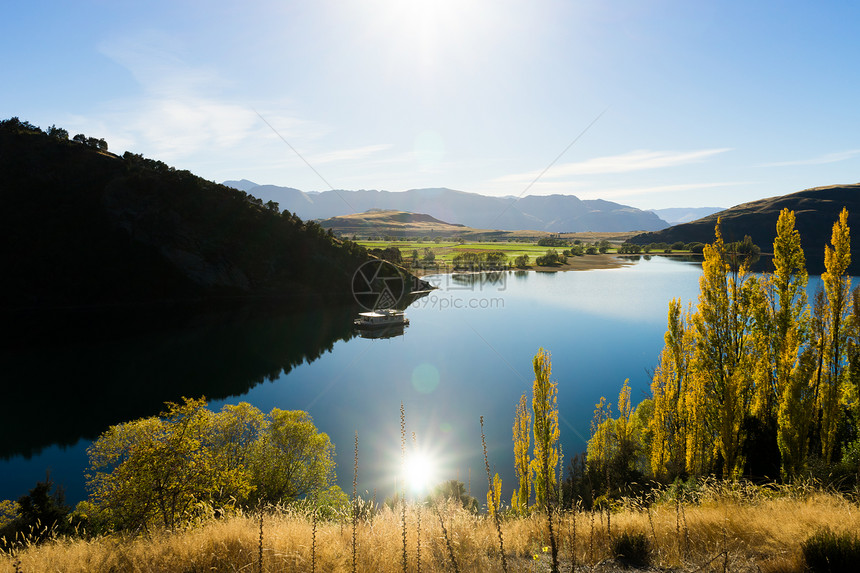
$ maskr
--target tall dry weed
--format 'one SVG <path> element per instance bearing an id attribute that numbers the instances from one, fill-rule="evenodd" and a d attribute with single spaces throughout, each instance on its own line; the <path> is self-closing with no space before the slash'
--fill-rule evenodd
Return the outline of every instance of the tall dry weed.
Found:
<path id="1" fill-rule="evenodd" d="M 409 547 L 418 547 L 418 506 L 383 507 L 377 512 L 362 512 L 354 524 L 356 554 L 353 559 L 353 533 L 341 526 L 347 514 L 323 517 L 310 508 L 296 504 L 265 508 L 265 543 L 261 561 L 259 550 L 259 513 L 238 511 L 220 519 L 214 518 L 182 531 L 157 531 L 143 537 L 117 534 L 87 538 L 55 537 L 41 544 L 22 544 L 14 554 L 0 554 L 0 573 L 54 571 L 73 573 L 96 573 L 114 571 L 180 573 L 190 571 L 255 571 L 260 565 L 262 572 L 351 571 L 401 572 L 402 510 L 407 518 Z M 650 531 L 653 551 L 652 566 L 667 570 L 785 573 L 801 570 L 800 543 L 825 525 L 838 533 L 860 530 L 860 513 L 854 501 L 831 491 L 799 488 L 757 488 L 746 485 L 722 485 L 711 483 L 697 489 L 683 505 L 680 522 L 674 500 L 658 497 L 638 506 L 631 503 L 612 514 L 613 533 Z M 494 519 L 485 515 L 477 516 L 448 501 L 432 505 L 434 519 L 420 519 L 420 566 L 423 573 L 500 570 L 497 527 Z M 498 527 L 503 533 L 509 571 L 544 571 L 550 568 L 549 556 L 541 550 L 548 544 L 545 515 L 517 517 L 501 513 Z M 558 531 L 571 531 L 569 542 L 560 544 L 560 555 L 566 566 L 576 564 L 577 570 L 611 559 L 613 550 L 604 528 L 595 529 L 588 540 L 586 533 L 596 514 L 572 511 L 558 514 Z M 676 550 L 678 524 L 688 532 L 689 546 L 686 558 Z M 417 551 L 408 565 L 409 571 L 417 571 Z"/>

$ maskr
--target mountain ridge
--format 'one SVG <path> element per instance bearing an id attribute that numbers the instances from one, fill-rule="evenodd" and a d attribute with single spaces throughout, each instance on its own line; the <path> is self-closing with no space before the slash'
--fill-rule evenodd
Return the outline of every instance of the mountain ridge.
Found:
<path id="1" fill-rule="evenodd" d="M 831 185 L 810 188 L 784 195 L 766 198 L 740 204 L 691 222 L 677 225 L 658 231 L 639 234 L 629 240 L 634 243 L 643 244 L 655 242 L 672 243 L 678 241 L 711 243 L 714 238 L 714 229 L 719 219 L 724 240 L 728 242 L 741 240 L 747 235 L 766 252 L 770 252 L 776 232 L 776 223 L 781 209 L 786 208 L 795 211 L 796 225 L 811 270 L 820 272 L 824 246 L 830 242 L 832 226 L 844 206 L 849 212 L 848 224 L 856 230 L 860 230 L 860 183 Z M 856 274 L 860 269 L 860 257 L 855 257 L 849 271 Z M 852 237 L 852 243 L 857 243 L 856 237 Z"/>
<path id="2" fill-rule="evenodd" d="M 396 192 L 380 190 L 336 190 L 307 193 L 294 188 L 271 185 L 259 185 L 245 190 L 265 201 L 271 201 L 305 219 L 318 220 L 364 212 L 372 208 L 377 208 L 428 214 L 440 220 L 477 229 L 510 230 L 530 229 L 539 231 L 558 232 L 656 230 L 665 228 L 669 225 L 652 212 L 604 200 L 582 200 L 573 195 L 526 196 L 521 198 L 496 197 L 445 188 L 425 188 Z M 250 182 L 243 180 L 224 182 L 245 185 Z"/>

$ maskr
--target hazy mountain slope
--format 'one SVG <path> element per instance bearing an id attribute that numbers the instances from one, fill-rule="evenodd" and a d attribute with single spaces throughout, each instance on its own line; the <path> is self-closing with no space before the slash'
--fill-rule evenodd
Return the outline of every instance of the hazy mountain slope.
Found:
<path id="1" fill-rule="evenodd" d="M 260 185 L 256 183 L 245 179 L 239 180 L 224 181 L 222 184 L 226 186 L 234 188 L 246 192 L 251 189 Z"/>
<path id="2" fill-rule="evenodd" d="M 667 224 L 653 213 L 603 200 L 581 200 L 573 195 L 528 196 L 518 199 L 510 197 L 493 197 L 442 188 L 415 189 L 402 192 L 367 190 L 350 191 L 338 190 L 315 193 L 303 193 L 292 188 L 264 185 L 248 189 L 249 193 L 264 200 L 277 202 L 281 208 L 290 210 L 302 218 L 321 219 L 364 212 L 374 208 L 428 214 L 443 221 L 479 229 L 520 230 L 527 229 L 554 232 L 654 230 L 665 228 Z"/>

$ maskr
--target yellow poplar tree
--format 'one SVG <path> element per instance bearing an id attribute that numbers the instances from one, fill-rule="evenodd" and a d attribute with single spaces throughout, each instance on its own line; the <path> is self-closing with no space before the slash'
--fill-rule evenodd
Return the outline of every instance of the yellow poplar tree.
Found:
<path id="1" fill-rule="evenodd" d="M 614 437 L 615 447 L 612 457 L 614 470 L 616 479 L 627 479 L 635 468 L 637 464 L 637 457 L 639 453 L 638 433 L 634 427 L 633 412 L 631 401 L 631 389 L 629 385 L 629 379 L 625 379 L 619 394 L 618 403 L 619 418 L 614 422 L 615 433 Z"/>
<path id="2" fill-rule="evenodd" d="M 777 235 L 773 244 L 773 262 L 775 271 L 758 281 L 759 289 L 753 293 L 753 312 L 755 319 L 753 330 L 758 358 L 756 373 L 756 394 L 752 412 L 761 419 L 769 421 L 776 419 L 777 405 L 798 358 L 806 325 L 805 315 L 807 274 L 805 268 L 805 257 L 800 245 L 800 234 L 794 227 L 795 219 L 793 211 L 782 209 L 777 224 Z"/>
<path id="3" fill-rule="evenodd" d="M 493 480 L 493 490 L 488 490 L 487 497 L 487 504 L 489 515 L 492 516 L 498 511 L 501 503 L 501 490 L 502 482 L 498 473 L 495 473 Z"/>
<path id="4" fill-rule="evenodd" d="M 851 261 L 850 248 L 850 231 L 847 223 L 848 211 L 844 207 L 838 221 L 833 225 L 831 243 L 825 247 L 825 272 L 821 276 L 826 297 L 823 320 L 825 340 L 822 374 L 817 394 L 817 399 L 820 418 L 821 453 L 825 462 L 830 462 L 834 451 L 836 431 L 839 417 L 839 402 L 846 376 L 846 357 L 848 329 L 846 323 L 846 316 L 850 308 L 850 279 L 845 273 Z"/>
<path id="5" fill-rule="evenodd" d="M 515 511 L 525 511 L 528 506 L 530 495 L 530 476 L 529 459 L 531 415 L 528 408 L 527 396 L 523 393 L 516 408 L 513 430 L 515 472 L 518 480 L 518 487 L 513 494 L 512 505 Z"/>
<path id="6" fill-rule="evenodd" d="M 533 386 L 532 408 L 534 416 L 533 428 L 534 438 L 534 450 L 531 465 L 536 501 L 539 507 L 548 507 L 549 496 L 556 486 L 555 470 L 558 460 L 558 452 L 557 445 L 559 438 L 557 395 L 557 383 L 550 380 L 551 370 L 550 354 L 541 347 L 533 360 L 535 378 Z"/>
<path id="7" fill-rule="evenodd" d="M 693 367 L 687 381 L 687 386 L 683 401 L 684 417 L 687 427 L 685 461 L 687 472 L 694 475 L 703 475 L 710 470 L 714 458 L 719 448 L 715 444 L 718 438 L 716 428 L 713 423 L 708 423 L 709 415 L 714 407 L 706 385 L 706 378 L 698 367 Z"/>
<path id="8" fill-rule="evenodd" d="M 717 437 L 717 448 L 723 459 L 723 477 L 737 477 L 742 470 L 743 421 L 749 409 L 753 387 L 751 356 L 747 334 L 751 318 L 748 300 L 749 285 L 746 279 L 747 270 L 745 261 L 733 269 L 724 245 L 718 218 L 714 244 L 704 246 L 703 274 L 700 280 L 699 304 L 693 318 L 696 339 L 695 366 L 705 401 L 705 422 Z"/>
<path id="9" fill-rule="evenodd" d="M 601 397 L 595 408 L 594 415 L 591 424 L 591 434 L 587 446 L 587 462 L 592 471 L 599 474 L 606 474 L 608 483 L 608 466 L 611 454 L 611 426 L 612 422 L 610 414 L 611 404 L 606 401 L 605 397 Z"/>
<path id="10" fill-rule="evenodd" d="M 778 444 L 781 461 L 781 473 L 784 479 L 790 479 L 801 471 L 805 463 L 813 403 L 811 399 L 809 380 L 812 354 L 807 350 L 809 337 L 809 314 L 805 289 L 808 278 L 799 233 L 795 227 L 794 211 L 783 209 L 777 222 L 773 251 L 774 272 L 765 282 L 766 307 L 770 320 L 764 321 L 770 330 L 760 333 L 766 347 L 760 354 L 764 374 L 757 389 L 757 409 L 761 418 L 769 420 L 776 418 Z"/>
<path id="11" fill-rule="evenodd" d="M 618 404 L 619 417 L 615 425 L 617 443 L 621 443 L 631 441 L 632 428 L 630 423 L 630 419 L 632 414 L 632 408 L 630 399 L 631 391 L 629 384 L 629 379 L 625 379 L 620 392 Z"/>
<path id="12" fill-rule="evenodd" d="M 687 422 L 687 413 L 685 407 L 685 395 L 687 391 L 690 362 L 692 357 L 692 339 L 690 332 L 688 315 L 682 312 L 680 299 L 673 299 L 669 305 L 667 330 L 664 337 L 665 345 L 660 355 L 660 363 L 655 371 L 651 386 L 655 412 L 648 423 L 653 436 L 650 454 L 650 463 L 653 474 L 659 477 L 674 477 L 683 472 L 686 460 Z"/>

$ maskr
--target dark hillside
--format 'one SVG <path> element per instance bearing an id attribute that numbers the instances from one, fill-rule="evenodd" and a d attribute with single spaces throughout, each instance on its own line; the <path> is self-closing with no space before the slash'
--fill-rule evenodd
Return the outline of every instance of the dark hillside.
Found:
<path id="1" fill-rule="evenodd" d="M 776 223 L 781 209 L 787 208 L 795 211 L 796 223 L 809 264 L 810 272 L 821 272 L 824 246 L 829 243 L 833 224 L 844 206 L 849 210 L 849 225 L 852 229 L 852 243 L 857 246 L 860 235 L 860 183 L 813 188 L 786 195 L 745 203 L 692 222 L 676 225 L 659 231 L 641 234 L 631 238 L 630 242 L 641 244 L 656 242 L 712 242 L 714 237 L 714 228 L 719 216 L 724 238 L 727 242 L 742 240 L 746 234 L 765 252 L 772 251 L 773 239 L 776 233 Z M 856 274 L 860 271 L 860 256 L 855 248 L 854 262 L 849 271 Z"/>
<path id="2" fill-rule="evenodd" d="M 336 240 L 316 223 L 306 221 L 242 192 L 127 152 L 121 158 L 108 152 L 105 140 L 69 140 L 65 130 L 50 129 L 51 135 L 15 118 L 0 122 L 0 256 L 4 268 L 0 291 L 0 307 L 4 310 L 95 307 L 147 303 L 216 302 L 226 300 L 276 300 L 287 305 L 303 305 L 310 299 L 324 303 L 351 300 L 350 281 L 354 271 L 368 256 L 359 245 Z"/>

